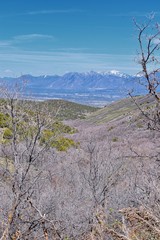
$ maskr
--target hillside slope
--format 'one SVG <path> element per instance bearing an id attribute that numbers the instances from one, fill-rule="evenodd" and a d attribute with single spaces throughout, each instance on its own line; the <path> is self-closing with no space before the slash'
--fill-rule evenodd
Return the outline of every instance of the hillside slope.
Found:
<path id="1" fill-rule="evenodd" d="M 135 97 L 133 99 L 129 97 L 115 102 L 106 106 L 106 107 L 100 109 L 91 114 L 86 118 L 86 122 L 91 123 L 100 124 L 118 120 L 123 119 L 127 117 L 130 117 L 137 113 L 138 108 L 136 104 L 141 107 L 145 109 L 151 107 L 153 103 L 153 97 L 146 95 L 145 96 L 141 96 Z"/>
<path id="2" fill-rule="evenodd" d="M 85 179 L 84 181 L 89 178 L 91 172 L 95 178 L 95 192 L 100 199 L 100 187 L 106 185 L 106 192 L 105 213 L 108 213 L 107 217 L 111 215 L 115 217 L 117 209 L 129 208 L 133 207 L 134 208 L 144 205 L 151 209 L 159 218 L 159 209 L 158 200 L 160 196 L 160 186 L 158 177 L 159 173 L 159 140 L 159 132 L 148 130 L 148 121 L 143 115 L 131 98 L 127 98 L 116 102 L 109 105 L 89 115 L 86 119 L 70 122 L 70 124 L 78 129 L 78 132 L 74 134 L 74 139 L 80 142 L 80 150 L 78 158 L 74 152 L 72 152 L 70 157 L 76 160 L 80 166 Z M 153 98 L 146 95 L 147 96 L 136 97 L 135 100 L 140 107 L 145 111 L 151 110 L 154 103 Z M 146 232 L 145 227 L 141 233 L 144 237 Z M 151 239 L 151 236 L 147 237 L 147 236 L 141 239 Z M 156 240 L 160 238 L 152 238 Z"/>
<path id="3" fill-rule="evenodd" d="M 160 198 L 159 169 L 159 138 L 159 132 L 151 131 L 147 128 L 147 122 L 141 112 L 137 107 L 132 99 L 128 98 L 109 105 L 92 113 L 88 112 L 85 119 L 65 120 L 67 126 L 76 127 L 76 131 L 73 131 L 70 137 L 74 142 L 78 143 L 76 147 L 72 147 L 65 151 L 55 151 L 55 149 L 48 149 L 42 154 L 38 152 L 37 162 L 33 162 L 33 171 L 29 171 L 30 174 L 26 180 L 31 186 L 36 173 L 40 173 L 37 184 L 34 185 L 32 189 L 34 196 L 33 200 L 37 202 L 38 209 L 46 214 L 47 218 L 58 222 L 57 229 L 60 233 L 62 237 L 57 239 L 64 239 L 83 240 L 92 238 L 87 238 L 88 234 L 93 233 L 94 228 L 97 232 L 97 217 L 102 217 L 101 213 L 105 214 L 103 220 L 105 224 L 98 227 L 106 226 L 117 231 L 122 235 L 123 231 L 121 221 L 120 209 L 126 209 L 138 211 L 141 206 L 146 206 L 152 210 L 153 215 L 160 219 L 158 202 Z M 136 232 L 137 239 L 143 239 L 148 240 L 152 239 L 159 240 L 154 232 L 149 230 L 146 222 L 136 221 L 132 218 L 131 224 L 126 225 L 131 229 L 131 233 Z M 0 179 L 5 180 L 9 170 L 11 175 L 13 171 L 13 167 L 8 165 L 8 159 L 13 158 L 12 153 L 12 146 L 1 146 L 1 152 Z M 3 185 L 0 197 L 2 207 L 6 212 L 11 205 L 13 197 L 12 188 L 13 184 L 9 174 L 8 181 L 1 181 Z M 27 204 L 28 198 L 23 198 L 25 208 L 19 205 L 19 209 L 21 216 L 26 216 L 28 221 L 24 221 L 19 218 L 13 221 L 20 223 L 23 228 L 34 219 L 38 219 L 38 213 L 30 210 Z M 144 110 L 150 110 L 153 104 L 153 99 L 146 96 L 142 96 L 135 99 Z M 18 143 L 20 160 L 23 157 L 21 149 L 28 145 L 28 137 L 23 145 Z M 30 237 L 26 239 L 34 239 L 34 234 L 42 234 L 40 226 L 35 231 L 30 233 Z M 26 157 L 30 156 L 30 149 L 26 149 L 22 164 L 26 163 Z M 46 111 L 46 106 L 43 102 L 39 102 L 40 106 Z M 48 232 L 51 240 L 53 224 Z M 111 239 L 105 231 L 104 239 Z M 0 215 L 1 222 L 4 221 L 4 217 Z M 29 215 L 25 215 L 27 209 Z M 96 237 L 98 240 L 103 238 Z M 52 101 L 50 107 L 52 110 Z M 64 112 L 66 107 L 62 108 Z M 35 150 L 38 151 L 40 146 Z"/>

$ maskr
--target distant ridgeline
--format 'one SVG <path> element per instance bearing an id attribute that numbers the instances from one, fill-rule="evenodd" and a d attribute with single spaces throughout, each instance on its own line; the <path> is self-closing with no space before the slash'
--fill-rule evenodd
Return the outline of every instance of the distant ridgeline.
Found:
<path id="1" fill-rule="evenodd" d="M 23 75 L 20 77 L 15 78 L 9 77 L 0 78 L 1 84 L 8 84 L 12 86 L 18 83 L 25 85 L 24 97 L 31 99 L 43 100 L 48 99 L 63 99 L 84 104 L 102 107 L 109 103 L 120 99 L 126 97 L 129 91 L 133 91 L 133 94 L 136 95 L 145 94 L 144 79 L 140 76 L 133 76 L 121 73 L 117 71 L 113 71 L 109 72 L 99 73 L 91 71 L 86 73 L 69 72 L 62 76 L 55 75 L 51 76 L 47 75 L 41 76 Z"/>

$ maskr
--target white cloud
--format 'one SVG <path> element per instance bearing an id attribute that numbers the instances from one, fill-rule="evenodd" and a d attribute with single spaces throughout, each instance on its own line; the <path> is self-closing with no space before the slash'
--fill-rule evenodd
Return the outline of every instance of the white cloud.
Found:
<path id="1" fill-rule="evenodd" d="M 0 43 L 0 47 L 5 47 L 11 45 L 11 41 L 9 40 L 1 40 Z"/>
<path id="2" fill-rule="evenodd" d="M 14 72 L 10 69 L 5 69 L 4 72 L 8 74 L 8 73 L 12 73 Z"/>
<path id="3" fill-rule="evenodd" d="M 27 13 L 27 14 L 32 15 L 39 15 L 43 14 L 41 15 L 48 14 L 53 14 L 57 13 L 55 14 L 60 13 L 58 14 L 68 13 L 81 12 L 85 12 L 83 10 L 77 9 L 55 9 L 51 10 L 46 10 L 32 11 Z"/>
<path id="4" fill-rule="evenodd" d="M 15 36 L 13 37 L 13 41 L 24 41 L 33 40 L 46 39 L 51 40 L 55 40 L 54 36 L 50 35 L 48 35 L 33 33 L 35 34 L 20 35 Z"/>
<path id="5" fill-rule="evenodd" d="M 134 56 L 130 55 L 120 55 L 102 54 L 98 54 L 78 52 L 37 52 L 29 52 L 21 51 L 16 53 L 0 54 L 0 64 L 1 68 L 6 69 L 13 69 L 16 75 L 26 74 L 29 73 L 34 75 L 53 74 L 63 74 L 66 72 L 75 71 L 82 72 L 94 70 L 95 71 L 108 71 L 114 69 L 128 73 L 132 73 L 135 74 L 140 71 L 138 67 L 139 67 L 134 61 Z"/>
<path id="6" fill-rule="evenodd" d="M 30 43 L 30 42 L 41 41 L 41 44 L 43 40 L 43 45 L 45 40 L 46 42 L 51 41 L 49 42 L 54 41 L 56 40 L 54 36 L 50 35 L 41 34 L 35 33 L 31 34 L 21 35 L 14 36 L 10 39 L 4 40 L 0 40 L 0 46 L 1 52 L 3 52 L 9 50 L 14 50 L 12 49 L 19 50 L 16 48 L 22 44 L 25 46 L 27 46 L 27 42 Z"/>

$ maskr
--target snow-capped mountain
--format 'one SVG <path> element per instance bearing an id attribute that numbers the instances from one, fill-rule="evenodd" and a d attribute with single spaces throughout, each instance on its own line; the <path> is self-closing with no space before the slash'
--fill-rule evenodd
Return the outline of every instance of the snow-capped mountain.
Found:
<path id="1" fill-rule="evenodd" d="M 6 82 L 13 83 L 17 81 L 26 81 L 28 86 L 30 86 L 35 87 L 35 86 L 48 88 L 65 89 L 70 89 L 97 88 L 101 87 L 108 88 L 108 86 L 112 85 L 112 84 L 121 86 L 121 85 L 129 83 L 131 79 L 135 78 L 135 77 L 125 74 L 115 70 L 111 70 L 113 71 L 105 72 L 96 72 L 92 71 L 83 73 L 73 72 L 69 72 L 65 74 L 62 76 L 55 75 L 51 76 L 49 75 L 37 76 L 27 75 L 23 75 L 17 78 L 8 77 L 6 78 L 1 78 L 1 80 L 5 80 Z"/>
<path id="2" fill-rule="evenodd" d="M 90 71 L 92 72 L 81 73 L 73 72 L 67 73 L 60 77 L 59 77 L 57 81 L 53 81 L 49 86 L 51 88 L 58 88 L 60 87 L 66 89 L 85 89 L 108 88 L 113 87 L 113 85 L 121 88 L 123 86 L 124 88 L 124 84 L 126 86 L 131 83 L 130 80 L 134 78 L 133 77 L 126 74 L 121 73 L 117 71 L 103 72 L 98 72 Z"/>
<path id="3" fill-rule="evenodd" d="M 123 73 L 119 71 L 115 70 L 112 70 L 108 72 L 105 72 L 106 76 L 107 74 L 110 75 L 114 75 L 120 77 L 127 78 L 131 77 L 131 76 L 125 73 Z"/>
<path id="4" fill-rule="evenodd" d="M 95 105 L 106 105 L 107 102 L 115 100 L 127 96 L 128 91 L 134 89 L 135 93 L 138 94 L 142 92 L 143 88 L 138 84 L 139 80 L 138 76 L 133 76 L 114 70 L 107 72 L 96 72 L 92 71 L 83 73 L 73 72 L 68 72 L 62 76 L 54 75 L 53 76 L 47 75 L 40 76 L 24 75 L 17 78 L 1 78 L 0 81 L 4 83 L 11 85 L 18 82 L 26 82 L 27 84 L 26 90 L 35 98 L 40 99 L 63 98 L 69 100 L 90 104 Z M 101 102 L 101 104 L 97 104 L 97 102 Z"/>

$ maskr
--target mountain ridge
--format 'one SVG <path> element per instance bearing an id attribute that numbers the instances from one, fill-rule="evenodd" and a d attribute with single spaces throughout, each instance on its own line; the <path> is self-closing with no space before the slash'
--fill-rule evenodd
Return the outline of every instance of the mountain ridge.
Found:
<path id="1" fill-rule="evenodd" d="M 0 82 L 13 86 L 18 83 L 26 83 L 26 88 L 27 96 L 32 95 L 32 98 L 39 99 L 63 99 L 89 105 L 103 106 L 110 102 L 126 97 L 129 91 L 131 91 L 134 89 L 136 95 L 144 93 L 144 86 L 142 87 L 139 83 L 140 77 L 130 75 L 120 72 L 116 70 L 112 70 L 108 72 L 97 72 L 93 71 L 87 72 L 68 72 L 61 76 L 57 75 L 49 75 L 33 76 L 29 74 L 23 75 L 15 78 L 9 77 L 0 78 Z"/>
<path id="2" fill-rule="evenodd" d="M 60 89 L 62 85 L 65 89 L 66 88 L 71 88 L 74 86 L 68 84 L 69 83 L 76 82 L 76 84 L 75 88 L 82 87 L 79 83 L 77 86 L 77 83 L 78 81 L 86 85 L 85 86 L 86 88 L 89 80 L 90 84 L 92 81 L 92 84 L 90 85 L 94 86 L 94 84 L 100 80 L 108 80 L 108 84 L 110 80 L 111 81 L 119 79 L 119 80 L 130 79 L 137 79 L 138 77 L 131 75 L 127 75 L 129 74 L 122 73 L 116 70 L 110 70 L 112 71 L 104 72 L 97 72 L 93 71 L 87 72 L 68 72 L 62 75 L 46 75 L 34 76 L 30 74 L 26 74 L 18 77 L 0 77 L 0 80 L 8 81 L 12 82 L 13 81 L 25 80 L 28 81 L 28 85 L 33 84 L 33 81 L 38 81 L 36 82 L 37 84 L 41 83 L 41 81 L 45 80 L 47 88 L 48 87 L 52 87 L 52 85 L 57 88 L 57 84 Z M 60 85 L 59 86 L 59 82 L 62 82 L 62 80 L 64 84 Z"/>

